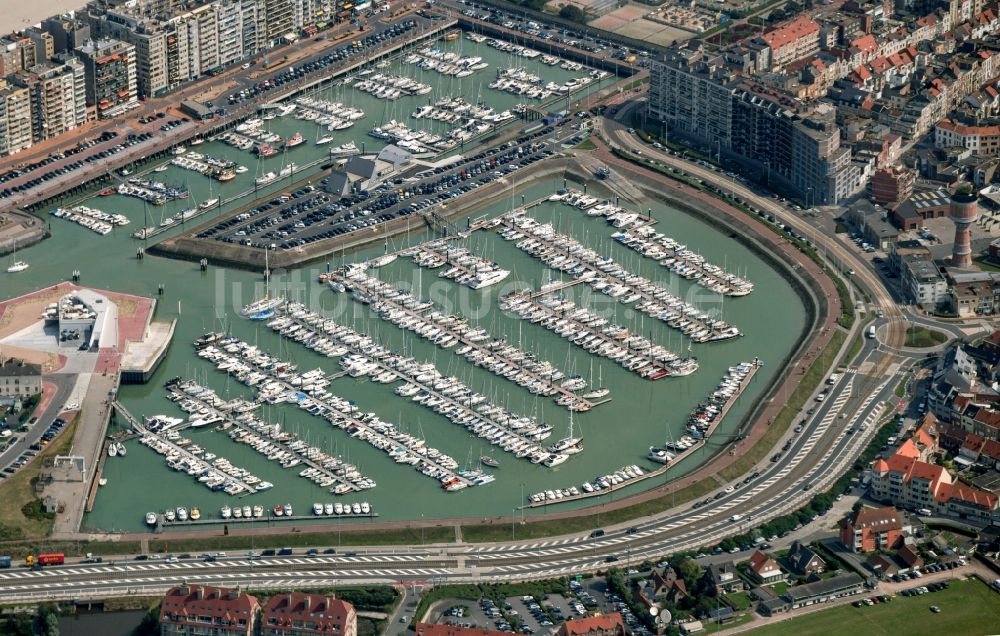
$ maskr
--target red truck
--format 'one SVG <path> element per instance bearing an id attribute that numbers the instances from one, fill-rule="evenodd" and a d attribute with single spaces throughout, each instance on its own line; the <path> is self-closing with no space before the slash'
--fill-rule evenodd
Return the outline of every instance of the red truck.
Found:
<path id="1" fill-rule="evenodd" d="M 30 555 L 26 557 L 26 563 L 27 567 L 53 565 L 61 565 L 65 563 L 65 557 L 63 553 L 47 553 L 37 555 L 37 557 Z"/>

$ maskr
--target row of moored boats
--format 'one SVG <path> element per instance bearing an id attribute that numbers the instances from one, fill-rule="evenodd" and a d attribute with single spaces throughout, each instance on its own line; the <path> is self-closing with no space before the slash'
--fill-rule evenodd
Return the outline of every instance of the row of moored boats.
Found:
<path id="1" fill-rule="evenodd" d="M 115 226 L 123 226 L 129 224 L 129 220 L 125 215 L 104 212 L 84 205 L 78 205 L 68 209 L 56 208 L 51 211 L 52 215 L 58 218 L 62 218 L 78 224 L 99 234 L 105 235 L 111 232 Z"/>
<path id="2" fill-rule="evenodd" d="M 503 239 L 516 242 L 516 247 L 538 259 L 551 268 L 565 273 L 589 285 L 592 289 L 627 305 L 634 304 L 634 309 L 661 321 L 678 330 L 695 342 L 719 341 L 741 335 L 738 329 L 720 318 L 715 317 L 686 302 L 670 290 L 626 269 L 612 258 L 582 244 L 574 238 L 558 232 L 550 223 L 543 224 L 519 211 L 504 218 L 504 227 L 498 230 Z"/>
<path id="3" fill-rule="evenodd" d="M 625 486 L 646 474 L 638 465 L 630 465 L 622 468 L 612 473 L 598 477 L 590 482 L 584 482 L 580 487 L 574 486 L 568 488 L 547 490 L 532 494 L 528 496 L 528 501 L 533 504 L 544 504 L 566 499 L 571 499 L 594 493 L 599 493 Z"/>

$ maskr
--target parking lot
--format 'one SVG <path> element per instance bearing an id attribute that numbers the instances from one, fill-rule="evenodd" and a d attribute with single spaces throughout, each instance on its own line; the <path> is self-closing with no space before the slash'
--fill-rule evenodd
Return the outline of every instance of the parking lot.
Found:
<path id="1" fill-rule="evenodd" d="M 65 427 L 66 423 L 62 418 L 56 418 L 40 437 L 38 441 L 30 445 L 28 449 L 15 458 L 4 458 L 9 463 L 2 468 L 3 477 L 12 475 L 29 462 Z M 0 439 L 4 448 L 16 442 L 18 436 L 15 432 L 8 436 Z M 26 424 L 28 431 L 36 425 L 38 418 L 33 416 Z M 4 431 L 11 430 L 5 427 Z"/>
<path id="2" fill-rule="evenodd" d="M 285 70 L 266 80 L 261 81 L 232 92 L 226 98 L 229 105 L 236 105 L 248 100 L 255 100 L 259 97 L 286 84 L 303 79 L 307 76 L 324 70 L 331 66 L 352 60 L 352 58 L 361 58 L 369 54 L 369 47 L 376 47 L 408 33 L 417 27 L 417 21 L 412 19 L 391 26 L 382 31 L 367 36 L 348 45 L 341 46 L 326 54 Z"/>
<path id="3" fill-rule="evenodd" d="M 594 37 L 588 34 L 537 22 L 524 16 L 467 0 L 459 0 L 459 4 L 469 7 L 462 11 L 464 16 L 502 27 L 509 30 L 527 34 L 540 39 L 569 46 L 589 53 L 597 57 L 626 61 L 631 55 L 638 55 L 640 59 L 634 63 L 641 68 L 648 68 L 650 52 L 643 49 L 629 49 L 604 38 Z"/>
<path id="4" fill-rule="evenodd" d="M 556 128 L 549 127 L 509 142 L 461 159 L 446 166 L 423 171 L 406 178 L 400 177 L 371 191 L 362 191 L 341 197 L 323 190 L 329 178 L 323 180 L 319 186 L 307 186 L 293 192 L 277 196 L 269 201 L 199 232 L 196 238 L 216 240 L 248 247 L 282 250 L 294 248 L 374 226 L 404 216 L 419 212 L 460 196 L 554 154 L 546 142 Z"/>
<path id="5" fill-rule="evenodd" d="M 155 137 L 152 132 L 128 133 L 123 136 L 117 132 L 107 131 L 98 137 L 81 142 L 71 149 L 65 152 L 54 154 L 45 159 L 0 175 L 0 198 L 10 198 L 29 191 L 38 186 L 62 178 L 78 178 L 85 167 L 110 159 L 132 147 L 149 142 Z M 186 123 L 176 119 L 171 128 L 175 128 Z"/>

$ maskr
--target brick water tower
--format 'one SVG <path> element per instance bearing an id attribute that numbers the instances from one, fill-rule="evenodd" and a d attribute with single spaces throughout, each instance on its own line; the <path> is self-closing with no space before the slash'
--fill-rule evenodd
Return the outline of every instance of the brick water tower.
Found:
<path id="1" fill-rule="evenodd" d="M 960 190 L 955 192 L 951 197 L 950 210 L 950 217 L 956 226 L 951 266 L 958 268 L 972 268 L 971 231 L 971 227 L 978 217 L 977 197 L 973 192 Z"/>

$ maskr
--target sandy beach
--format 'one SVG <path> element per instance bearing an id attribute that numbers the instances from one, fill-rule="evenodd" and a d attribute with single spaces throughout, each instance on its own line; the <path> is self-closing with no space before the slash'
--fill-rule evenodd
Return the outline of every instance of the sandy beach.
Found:
<path id="1" fill-rule="evenodd" d="M 0 33 L 8 34 L 14 31 L 19 31 L 36 24 L 51 16 L 65 13 L 69 11 L 81 9 L 85 4 L 85 0 L 35 0 L 23 4 L 9 0 L 3 3 L 3 11 L 0 11 Z"/>

